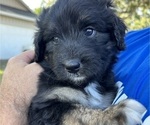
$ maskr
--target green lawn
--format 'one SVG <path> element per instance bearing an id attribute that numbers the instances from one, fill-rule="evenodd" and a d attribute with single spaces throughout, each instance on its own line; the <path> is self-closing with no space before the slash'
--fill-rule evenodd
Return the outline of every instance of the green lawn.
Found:
<path id="1" fill-rule="evenodd" d="M 0 84 L 1 82 L 1 81 L 4 69 L 5 69 L 7 62 L 7 60 L 0 60 Z"/>

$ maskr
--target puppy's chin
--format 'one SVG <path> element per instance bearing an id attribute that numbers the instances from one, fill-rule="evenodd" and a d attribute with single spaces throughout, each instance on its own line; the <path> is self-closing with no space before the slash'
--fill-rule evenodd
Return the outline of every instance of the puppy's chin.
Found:
<path id="1" fill-rule="evenodd" d="M 83 83 L 86 79 L 86 77 L 82 75 L 78 74 L 67 73 L 67 75 L 68 79 L 77 84 L 79 84 Z"/>
<path id="2" fill-rule="evenodd" d="M 64 72 L 64 74 L 60 76 L 59 74 L 59 77 L 57 73 L 57 78 L 55 78 L 59 81 L 63 81 L 68 82 L 68 83 L 73 85 L 74 86 L 83 88 L 81 87 L 85 87 L 88 81 L 88 79 L 85 75 L 78 73 L 74 73 Z"/>

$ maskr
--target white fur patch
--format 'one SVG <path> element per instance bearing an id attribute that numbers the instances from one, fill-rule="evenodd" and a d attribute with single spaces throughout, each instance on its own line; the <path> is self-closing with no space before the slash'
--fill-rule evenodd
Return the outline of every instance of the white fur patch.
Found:
<path id="1" fill-rule="evenodd" d="M 89 107 L 94 108 L 99 108 L 104 109 L 108 107 L 109 106 L 110 106 L 112 99 L 112 95 L 110 94 L 103 95 L 98 92 L 97 88 L 99 84 L 96 82 L 92 82 L 94 83 L 90 83 L 87 87 L 84 88 L 86 89 L 84 89 L 88 96 L 87 99 L 88 97 L 88 103 Z"/>
<path id="2" fill-rule="evenodd" d="M 143 114 L 146 110 L 144 106 L 138 102 L 134 100 L 128 99 L 122 103 L 126 104 L 125 105 L 125 109 L 124 107 L 123 111 L 126 115 L 127 119 L 127 125 L 134 125 L 141 124 L 142 123 L 141 119 L 142 119 Z"/>

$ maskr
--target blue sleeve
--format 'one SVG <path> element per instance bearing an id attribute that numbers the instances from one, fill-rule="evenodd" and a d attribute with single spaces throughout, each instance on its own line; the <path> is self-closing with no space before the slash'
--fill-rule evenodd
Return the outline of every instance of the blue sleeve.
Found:
<path id="1" fill-rule="evenodd" d="M 125 38 L 126 44 L 126 50 L 120 53 L 118 57 L 118 62 L 116 65 L 115 64 L 114 71 L 116 75 L 116 81 L 120 81 L 123 83 L 124 89 L 124 93 L 128 96 L 126 97 L 135 99 L 140 102 L 146 107 L 147 111 L 145 118 L 149 115 L 150 115 L 150 28 L 146 28 L 146 29 L 136 31 L 128 32 Z"/>

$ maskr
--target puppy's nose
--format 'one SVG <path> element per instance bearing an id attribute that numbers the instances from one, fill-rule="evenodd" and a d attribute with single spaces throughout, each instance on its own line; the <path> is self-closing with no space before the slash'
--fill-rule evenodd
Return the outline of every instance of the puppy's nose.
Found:
<path id="1" fill-rule="evenodd" d="M 68 60 L 65 62 L 65 66 L 66 70 L 70 73 L 77 73 L 79 71 L 80 67 L 80 60 L 76 59 L 71 59 L 73 60 Z"/>

